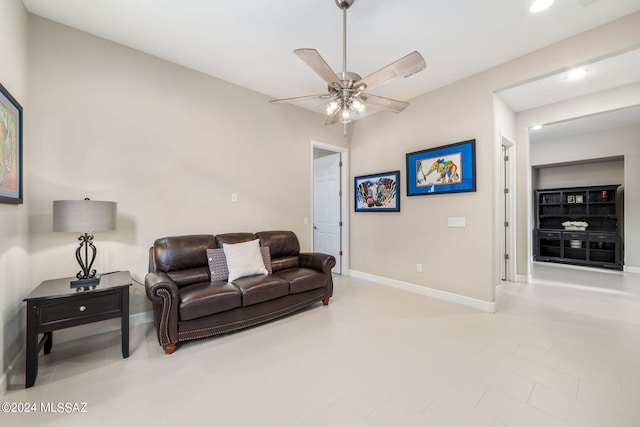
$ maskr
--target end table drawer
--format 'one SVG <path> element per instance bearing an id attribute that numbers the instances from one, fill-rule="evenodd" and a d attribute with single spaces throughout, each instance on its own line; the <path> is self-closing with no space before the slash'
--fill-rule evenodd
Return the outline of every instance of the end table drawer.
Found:
<path id="1" fill-rule="evenodd" d="M 120 313 L 121 309 L 121 301 L 119 293 L 105 295 L 87 296 L 79 299 L 75 298 L 71 299 L 67 302 L 62 302 L 58 301 L 54 304 L 42 304 L 39 309 L 39 321 L 40 325 L 62 321 L 71 321 L 103 315 Z"/>

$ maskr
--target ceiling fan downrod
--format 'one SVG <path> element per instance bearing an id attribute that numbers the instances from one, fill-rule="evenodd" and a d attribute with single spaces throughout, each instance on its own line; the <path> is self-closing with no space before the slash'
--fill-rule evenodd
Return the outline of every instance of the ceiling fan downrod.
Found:
<path id="1" fill-rule="evenodd" d="M 349 82 L 350 78 L 354 79 L 353 81 L 360 80 L 360 76 L 354 74 L 350 76 L 347 70 L 347 11 L 353 4 L 356 0 L 335 0 L 336 5 L 342 10 L 343 16 L 343 66 L 341 76 L 342 83 L 344 86 L 341 92 L 341 100 L 339 109 L 340 119 L 344 126 L 344 136 L 347 137 L 347 123 L 352 120 L 352 110 L 353 108 L 351 104 L 352 95 L 352 91 L 351 87 L 353 82 Z M 361 104 L 364 108 L 364 104 Z"/>
<path id="2" fill-rule="evenodd" d="M 347 74 L 347 15 L 347 11 L 353 4 L 356 0 L 335 0 L 337 6 L 342 10 L 343 14 L 343 65 L 342 80 L 347 80 L 346 76 Z"/>

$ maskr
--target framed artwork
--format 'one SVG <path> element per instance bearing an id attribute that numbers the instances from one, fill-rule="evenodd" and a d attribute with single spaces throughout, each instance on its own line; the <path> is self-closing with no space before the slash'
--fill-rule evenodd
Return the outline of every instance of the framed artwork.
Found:
<path id="1" fill-rule="evenodd" d="M 22 107 L 10 94 L 2 84 L 0 84 L 0 203 L 7 203 L 18 204 L 23 202 L 22 185 Z"/>
<path id="2" fill-rule="evenodd" d="M 406 154 L 407 188 L 407 195 L 409 196 L 464 192 L 476 192 L 475 151 L 475 139 Z"/>
<path id="3" fill-rule="evenodd" d="M 582 195 L 576 195 L 575 198 L 575 202 L 578 203 L 584 203 L 584 196 Z"/>
<path id="4" fill-rule="evenodd" d="M 400 212 L 400 202 L 398 190 L 400 185 L 400 171 L 394 171 L 390 172 L 354 177 L 355 212 L 381 212 L 385 211 L 392 212 Z"/>
<path id="5" fill-rule="evenodd" d="M 567 197 L 567 203 L 571 204 L 575 203 L 575 197 L 574 195 L 570 195 L 568 196 Z"/>

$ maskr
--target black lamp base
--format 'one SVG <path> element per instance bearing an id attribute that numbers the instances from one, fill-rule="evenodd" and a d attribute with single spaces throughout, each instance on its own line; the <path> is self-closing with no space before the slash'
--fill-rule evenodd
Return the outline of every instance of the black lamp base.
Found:
<path id="1" fill-rule="evenodd" d="M 93 287 L 97 286 L 99 282 L 99 278 L 89 278 L 81 279 L 73 281 L 70 282 L 70 287 L 73 288 L 88 288 L 93 286 Z"/>
<path id="2" fill-rule="evenodd" d="M 85 233 L 77 239 L 81 242 L 76 250 L 76 258 L 82 270 L 75 275 L 78 280 L 70 281 L 71 288 L 83 288 L 87 290 L 99 284 L 99 278 L 95 277 L 97 270 L 90 270 L 96 257 L 97 250 L 93 244 L 93 234 Z M 84 261 L 82 257 L 82 251 L 84 248 Z M 89 250 L 91 250 L 91 259 L 89 259 Z"/>

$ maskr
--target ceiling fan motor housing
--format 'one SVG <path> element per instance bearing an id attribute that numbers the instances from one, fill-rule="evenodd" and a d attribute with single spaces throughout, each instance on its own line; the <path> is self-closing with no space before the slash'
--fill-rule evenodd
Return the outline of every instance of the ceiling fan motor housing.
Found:
<path id="1" fill-rule="evenodd" d="M 335 0 L 336 4 L 340 9 L 345 10 L 349 9 L 352 6 L 355 1 L 356 0 Z"/>
<path id="2" fill-rule="evenodd" d="M 340 73 L 336 75 L 342 80 L 343 86 L 349 86 L 356 82 L 361 80 L 361 78 L 358 74 L 351 72 L 348 72 L 344 73 Z"/>

